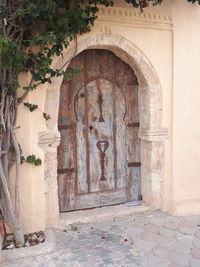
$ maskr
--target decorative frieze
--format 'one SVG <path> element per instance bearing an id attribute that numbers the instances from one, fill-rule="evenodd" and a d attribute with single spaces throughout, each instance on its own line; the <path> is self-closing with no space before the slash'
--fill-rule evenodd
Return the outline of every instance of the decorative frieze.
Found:
<path id="1" fill-rule="evenodd" d="M 132 8 L 109 7 L 107 7 L 99 6 L 99 10 L 98 21 L 107 21 L 115 23 L 125 24 L 140 27 L 155 28 L 168 29 L 172 29 L 173 22 L 173 18 L 171 14 L 167 14 L 155 13 L 147 11 L 142 12 L 139 10 Z M 108 32 L 111 31 L 109 26 L 105 28 L 105 26 L 101 29 L 104 33 L 105 29 L 107 33 Z"/>

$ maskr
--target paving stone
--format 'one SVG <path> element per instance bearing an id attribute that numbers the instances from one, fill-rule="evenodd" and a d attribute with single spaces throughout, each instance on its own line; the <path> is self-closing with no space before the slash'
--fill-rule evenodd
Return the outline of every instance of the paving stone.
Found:
<path id="1" fill-rule="evenodd" d="M 140 219 L 131 220 L 132 225 L 138 227 L 144 227 L 149 224 L 149 219 L 147 218 L 146 217 L 144 221 L 144 218 L 142 221 L 142 218 L 138 218 Z"/>
<path id="2" fill-rule="evenodd" d="M 166 236 L 160 236 L 157 241 L 157 244 L 163 247 L 172 248 L 173 248 L 176 242 L 177 242 L 174 238 L 170 238 Z"/>
<path id="3" fill-rule="evenodd" d="M 149 240 L 149 241 L 153 240 L 156 241 L 159 237 L 160 236 L 156 233 L 149 232 L 146 232 L 142 233 L 140 237 L 141 237 L 141 239 L 145 240 Z"/>
<path id="4" fill-rule="evenodd" d="M 181 221 L 180 217 L 174 216 L 169 216 L 167 217 L 166 218 L 166 222 L 171 222 L 179 224 L 181 223 Z"/>
<path id="5" fill-rule="evenodd" d="M 180 224 L 181 223 L 177 223 L 168 221 L 164 223 L 164 227 L 167 229 L 172 230 L 177 230 L 179 228 Z"/>
<path id="6" fill-rule="evenodd" d="M 198 231 L 196 231 L 194 235 L 198 238 L 200 238 L 200 230 Z"/>
<path id="7" fill-rule="evenodd" d="M 164 224 L 165 220 L 164 218 L 160 217 L 153 217 L 151 218 L 150 218 L 149 222 L 152 224 L 162 226 Z"/>
<path id="8" fill-rule="evenodd" d="M 192 247 L 191 254 L 191 255 L 195 257 L 196 258 L 200 259 L 200 248 L 198 248 L 194 247 L 193 249 Z"/>
<path id="9" fill-rule="evenodd" d="M 192 245 L 187 244 L 179 242 L 176 242 L 173 248 L 174 250 L 175 251 L 180 252 L 186 254 L 190 254 Z"/>
<path id="10" fill-rule="evenodd" d="M 195 228 L 193 227 L 197 227 L 198 221 L 196 219 L 190 220 L 191 219 L 186 219 L 182 218 L 181 222 L 181 226 Z"/>
<path id="11" fill-rule="evenodd" d="M 200 265 L 200 260 L 196 259 L 192 259 L 190 263 L 190 266 L 193 267 L 199 267 Z"/>
<path id="12" fill-rule="evenodd" d="M 170 263 L 167 267 L 182 267 L 179 265 L 174 263 Z"/>
<path id="13" fill-rule="evenodd" d="M 158 256 L 150 255 L 152 256 L 148 256 L 146 263 L 146 266 L 153 267 L 165 267 L 169 265 L 171 261 L 168 259 L 163 258 Z"/>
<path id="14" fill-rule="evenodd" d="M 135 248 L 140 251 L 149 252 L 157 245 L 155 241 L 142 240 L 138 240 L 140 241 L 137 241 L 134 245 Z"/>
<path id="15" fill-rule="evenodd" d="M 191 215 L 189 216 L 185 216 L 179 217 L 187 221 L 196 222 L 198 222 L 200 220 L 200 216 L 198 215 Z"/>
<path id="16" fill-rule="evenodd" d="M 140 236 L 145 230 L 142 228 L 141 227 L 129 226 L 130 227 L 126 227 L 124 230 L 124 232 L 131 236 Z"/>
<path id="17" fill-rule="evenodd" d="M 180 226 L 179 230 L 181 233 L 190 235 L 195 233 L 196 229 L 194 227 L 190 227 Z"/>
<path id="18" fill-rule="evenodd" d="M 172 230 L 170 230 L 162 228 L 159 232 L 160 235 L 163 236 L 170 237 L 171 238 L 175 238 L 176 234 L 176 231 Z"/>
<path id="19" fill-rule="evenodd" d="M 152 253 L 153 253 L 154 256 L 158 256 L 164 258 L 169 258 L 169 254 L 170 250 L 169 248 L 166 248 L 159 246 L 154 248 Z"/>
<path id="20" fill-rule="evenodd" d="M 178 267 L 183 266 L 200 267 L 200 261 L 199 257 L 200 253 L 200 229 L 197 225 L 200 221 L 200 216 L 194 217 L 184 217 L 185 218 L 168 216 L 160 212 L 156 212 L 149 215 L 136 215 L 103 222 L 88 224 L 77 224 L 79 232 L 72 231 L 70 226 L 66 227 L 66 232 L 59 230 L 55 230 L 56 242 L 55 248 L 51 253 L 36 257 L 19 259 L 15 261 L 9 260 L 3 263 L 3 267 L 67 267 L 146 267 Z M 186 234 L 179 232 L 180 227 L 189 229 Z M 177 228 L 180 222 L 180 226 L 177 230 Z"/>
<path id="21" fill-rule="evenodd" d="M 169 255 L 169 257 L 173 263 L 174 262 L 176 264 L 183 266 L 188 266 L 190 261 L 192 258 L 192 256 L 188 254 L 185 254 L 173 251 L 173 253 L 172 251 Z"/>
<path id="22" fill-rule="evenodd" d="M 161 226 L 160 226 L 153 224 L 150 223 L 144 226 L 145 231 L 152 232 L 153 233 L 157 233 L 161 230 Z"/>
<path id="23" fill-rule="evenodd" d="M 200 239 L 195 237 L 194 237 L 193 241 L 193 245 L 198 248 L 200 248 Z"/>
<path id="24" fill-rule="evenodd" d="M 177 241 L 185 244 L 189 244 L 191 247 L 193 242 L 194 236 L 190 235 L 185 235 L 181 233 L 179 233 L 176 235 L 176 239 Z"/>

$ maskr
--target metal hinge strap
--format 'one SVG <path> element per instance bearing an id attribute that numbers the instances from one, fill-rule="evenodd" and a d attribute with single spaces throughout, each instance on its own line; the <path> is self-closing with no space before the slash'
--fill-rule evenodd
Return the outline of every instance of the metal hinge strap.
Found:
<path id="1" fill-rule="evenodd" d="M 58 130 L 62 130 L 73 129 L 74 125 L 75 124 L 70 124 L 68 125 L 58 125 Z"/>
<path id="2" fill-rule="evenodd" d="M 140 127 L 140 123 L 138 122 L 134 122 L 133 123 L 129 123 L 128 122 L 127 127 Z"/>
<path id="3" fill-rule="evenodd" d="M 73 168 L 66 168 L 64 169 L 59 169 L 57 170 L 57 174 L 60 174 L 71 173 L 75 172 L 75 169 Z"/>
<path id="4" fill-rule="evenodd" d="M 141 162 L 129 162 L 128 165 L 128 167 L 140 167 L 141 166 Z"/>

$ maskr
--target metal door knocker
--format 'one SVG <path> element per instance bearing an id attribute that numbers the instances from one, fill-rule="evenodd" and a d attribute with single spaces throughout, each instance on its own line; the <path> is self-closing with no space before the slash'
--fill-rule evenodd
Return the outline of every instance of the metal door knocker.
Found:
<path id="1" fill-rule="evenodd" d="M 109 142 L 107 141 L 98 141 L 96 145 L 100 152 L 100 156 L 101 170 L 101 174 L 100 181 L 104 181 L 106 180 L 104 172 L 105 172 L 105 155 L 106 155 L 105 153 L 107 149 L 109 146 Z"/>

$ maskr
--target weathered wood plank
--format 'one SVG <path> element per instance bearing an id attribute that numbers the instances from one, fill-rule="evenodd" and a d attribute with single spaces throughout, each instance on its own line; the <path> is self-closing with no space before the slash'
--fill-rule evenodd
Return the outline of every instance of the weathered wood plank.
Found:
<path id="1" fill-rule="evenodd" d="M 69 68 L 83 67 L 81 74 L 73 80 L 64 81 L 61 89 L 58 128 L 61 133 L 61 142 L 58 148 L 58 190 L 60 210 L 61 211 L 89 208 L 98 206 L 115 204 L 133 200 L 137 200 L 141 190 L 140 185 L 140 166 L 132 166 L 128 167 L 128 162 L 140 162 L 140 142 L 138 138 L 139 119 L 137 79 L 132 70 L 129 66 L 111 52 L 104 50 L 94 50 L 85 50 L 71 61 Z M 105 152 L 102 152 L 103 147 L 107 146 Z"/>
<path id="2" fill-rule="evenodd" d="M 114 85 L 113 86 L 113 91 L 115 102 L 115 114 L 116 134 L 116 153 L 117 155 L 116 160 L 117 188 L 124 188 L 126 187 L 127 177 L 127 173 L 126 168 L 127 170 L 126 161 L 126 127 L 124 119 L 126 112 L 126 106 L 124 96 L 122 91 L 118 86 Z"/>
<path id="3" fill-rule="evenodd" d="M 76 133 L 75 132 L 75 127 L 72 115 L 72 111 L 70 108 L 71 103 L 72 93 L 69 89 L 70 88 L 69 84 L 63 83 L 61 88 L 60 103 L 59 117 L 58 128 L 60 128 L 61 137 L 61 141 L 58 150 L 58 169 L 60 173 L 58 173 L 58 191 L 60 211 L 64 210 L 66 206 L 73 208 L 74 193 L 76 180 L 76 176 L 75 172 L 69 172 L 61 173 L 66 169 L 74 169 L 75 171 L 76 166 L 75 153 L 74 149 L 75 149 L 74 137 Z"/>
<path id="4" fill-rule="evenodd" d="M 78 121 L 77 122 L 77 134 L 76 138 L 77 148 L 77 193 L 79 194 L 83 193 L 87 193 L 89 192 L 88 188 L 87 169 L 87 161 L 86 163 L 87 157 L 87 145 L 85 136 L 87 131 L 86 126 L 86 106 L 85 108 L 86 102 L 86 96 L 87 92 L 85 87 L 83 87 L 79 92 L 75 103 L 76 107 L 76 113 Z"/>
<path id="5" fill-rule="evenodd" d="M 112 94 L 112 84 L 105 80 L 98 80 L 91 82 L 87 85 L 88 93 L 88 102 L 90 103 L 88 109 L 89 125 L 93 127 L 93 130 L 89 130 L 90 161 L 91 185 L 91 192 L 95 192 L 114 188 L 114 161 L 113 150 L 114 152 L 113 143 L 113 129 L 112 131 L 113 122 L 112 101 L 113 103 Z M 104 169 L 105 181 L 101 181 L 102 168 L 101 163 L 101 153 L 97 147 L 97 143 L 100 141 L 107 141 L 109 145 L 105 152 L 104 165 Z M 102 98 L 102 114 L 104 121 L 102 122 L 99 121 L 100 115 L 100 110 L 98 102 L 99 94 Z"/>
<path id="6" fill-rule="evenodd" d="M 141 162 L 140 147 L 140 141 L 138 137 L 138 133 L 139 127 L 138 128 L 139 117 L 138 100 L 138 96 L 137 85 L 130 85 L 125 88 L 125 93 L 127 112 L 125 119 L 127 126 L 127 137 L 126 135 L 127 143 L 127 159 L 128 163 L 133 162 Z M 127 190 L 127 194 L 129 201 L 134 200 L 138 200 L 138 198 L 141 193 L 140 177 L 141 175 L 140 170 L 140 166 L 128 166 L 127 173 L 128 177 L 127 186 L 128 184 Z M 130 125 L 133 126 L 135 125 L 135 127 L 130 127 Z"/>
<path id="7" fill-rule="evenodd" d="M 111 190 L 99 192 L 93 192 L 95 193 L 77 195 L 76 198 L 74 205 L 74 209 L 85 209 L 93 207 L 101 207 L 103 206 L 119 204 L 127 202 L 127 194 L 126 189 L 119 189 L 117 190 Z M 90 201 L 89 203 L 88 199 L 89 197 Z M 70 210 L 70 209 L 71 208 L 67 209 Z"/>

